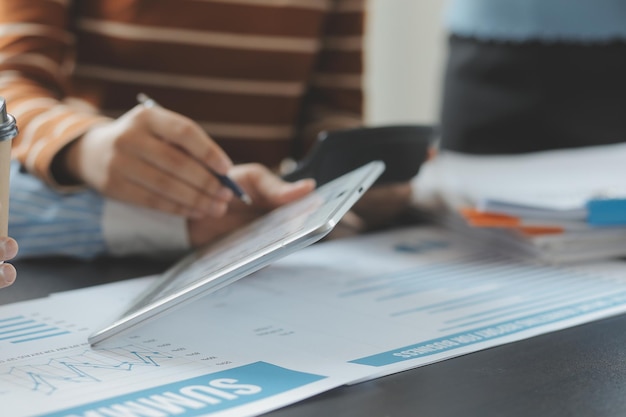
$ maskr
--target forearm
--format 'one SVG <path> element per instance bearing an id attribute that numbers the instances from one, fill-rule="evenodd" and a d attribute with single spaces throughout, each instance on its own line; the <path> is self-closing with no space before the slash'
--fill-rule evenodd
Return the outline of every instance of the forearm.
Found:
<path id="1" fill-rule="evenodd" d="M 159 255 L 168 254 L 176 257 L 189 248 L 186 225 L 186 219 L 105 199 L 101 195 L 88 190 L 70 194 L 61 194 L 30 174 L 19 172 L 19 164 L 15 161 L 12 166 L 10 203 L 9 234 L 18 241 L 20 248 L 18 257 L 23 258 L 61 255 L 86 259 L 90 259 L 100 256 Z"/>
<path id="2" fill-rule="evenodd" d="M 74 38 L 68 29 L 68 3 L 37 0 L 0 0 L 0 27 L 4 30 L 0 40 L 0 93 L 6 100 L 8 108 L 17 119 L 20 133 L 13 143 L 14 155 L 27 169 L 53 186 L 61 186 L 51 171 L 51 165 L 58 152 L 95 124 L 104 121 L 93 108 L 83 102 L 68 99 L 69 76 L 74 57 Z"/>

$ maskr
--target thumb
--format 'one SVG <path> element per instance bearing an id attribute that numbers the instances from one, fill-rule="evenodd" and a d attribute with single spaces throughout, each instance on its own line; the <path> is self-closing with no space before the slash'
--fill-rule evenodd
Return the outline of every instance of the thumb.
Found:
<path id="1" fill-rule="evenodd" d="M 298 199 L 308 194 L 315 189 L 315 181 L 311 179 L 305 179 L 293 183 L 287 182 L 282 179 L 263 166 L 258 164 L 248 164 L 246 165 L 236 166 L 232 171 L 233 175 L 237 177 L 237 181 L 244 187 L 256 205 L 265 208 L 274 208 Z"/>

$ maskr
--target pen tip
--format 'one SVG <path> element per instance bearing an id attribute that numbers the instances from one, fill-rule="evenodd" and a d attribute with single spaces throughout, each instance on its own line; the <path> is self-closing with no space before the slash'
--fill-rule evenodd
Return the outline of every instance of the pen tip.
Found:
<path id="1" fill-rule="evenodd" d="M 243 194 L 241 197 L 241 199 L 244 203 L 248 205 L 252 205 L 252 200 L 247 194 Z"/>
<path id="2" fill-rule="evenodd" d="M 136 97 L 136 98 L 138 102 L 146 107 L 156 107 L 157 105 L 156 101 L 155 101 L 147 95 L 144 93 L 138 93 Z"/>

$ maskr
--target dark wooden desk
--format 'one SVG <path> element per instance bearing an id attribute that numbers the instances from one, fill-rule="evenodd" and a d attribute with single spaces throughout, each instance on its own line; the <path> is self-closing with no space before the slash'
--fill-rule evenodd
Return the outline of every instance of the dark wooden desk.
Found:
<path id="1" fill-rule="evenodd" d="M 620 316 L 464 356 L 353 386 L 342 387 L 269 414 L 274 417 L 334 416 L 349 417 L 430 417 L 449 416 L 480 417 L 515 417 L 572 416 L 581 417 L 626 416 L 626 316 Z M 0 304 L 46 296 L 50 293 L 160 272 L 169 265 L 165 262 L 125 259 L 101 260 L 91 263 L 52 259 L 18 262 L 18 281 L 10 288 L 0 290 Z"/>

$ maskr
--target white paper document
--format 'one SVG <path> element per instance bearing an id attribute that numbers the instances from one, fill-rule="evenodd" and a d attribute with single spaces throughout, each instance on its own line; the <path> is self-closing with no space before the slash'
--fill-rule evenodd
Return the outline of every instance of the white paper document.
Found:
<path id="1" fill-rule="evenodd" d="M 616 261 L 564 267 L 542 265 L 496 255 L 469 244 L 450 232 L 437 228 L 408 228 L 402 230 L 318 244 L 291 255 L 262 270 L 111 343 L 95 351 L 85 343 L 90 330 L 114 319 L 154 278 L 145 278 L 57 294 L 42 299 L 0 307 L 0 401 L 4 416 L 114 417 L 236 415 L 246 416 L 261 414 L 344 384 L 380 376 L 605 317 L 626 311 L 626 265 Z"/>
<path id="2" fill-rule="evenodd" d="M 560 212 L 564 218 L 579 219 L 587 201 L 594 198 L 609 197 L 626 197 L 626 186 L 623 179 L 626 175 L 626 166 L 623 162 L 626 157 L 626 143 L 564 149 L 510 155 L 472 155 L 446 151 L 424 165 L 415 180 L 416 200 L 427 201 L 433 198 L 441 199 L 454 208 L 462 206 L 500 203 L 528 210 L 532 209 L 556 215 Z"/>

